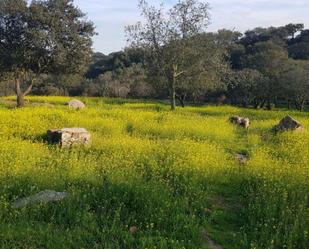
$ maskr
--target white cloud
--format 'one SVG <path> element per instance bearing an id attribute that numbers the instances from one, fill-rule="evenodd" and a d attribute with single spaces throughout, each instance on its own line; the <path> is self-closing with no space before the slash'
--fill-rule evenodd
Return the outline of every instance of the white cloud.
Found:
<path id="1" fill-rule="evenodd" d="M 212 7 L 212 24 L 210 27 L 211 30 L 215 30 L 219 28 L 235 28 L 236 30 L 245 31 L 251 28 L 256 27 L 281 26 L 290 23 L 304 23 L 308 28 L 309 24 L 309 15 L 307 14 L 309 10 L 309 0 L 296 0 L 292 1 L 288 0 L 236 0 L 209 0 Z"/>
<path id="2" fill-rule="evenodd" d="M 212 31 L 222 28 L 228 28 L 243 31 L 259 26 L 265 27 L 270 26 L 277 26 L 284 25 L 288 23 L 304 23 L 308 29 L 309 25 L 309 0 L 218 0 L 208 0 L 212 9 L 211 8 L 212 23 L 209 28 Z M 100 35 L 94 38 L 94 44 L 95 50 L 107 53 L 122 49 L 125 45 L 125 40 L 124 27 L 141 19 L 137 7 L 137 0 L 75 0 L 75 2 L 84 12 L 88 13 L 88 16 L 95 24 Z M 178 1 L 177 0 L 163 0 L 167 6 Z M 160 4 L 161 0 L 149 0 L 153 4 Z"/>

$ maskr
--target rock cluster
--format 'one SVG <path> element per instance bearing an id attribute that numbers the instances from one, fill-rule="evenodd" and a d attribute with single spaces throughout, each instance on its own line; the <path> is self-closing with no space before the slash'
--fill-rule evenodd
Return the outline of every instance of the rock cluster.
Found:
<path id="1" fill-rule="evenodd" d="M 230 118 L 230 122 L 241 126 L 247 129 L 249 128 L 250 124 L 250 122 L 249 118 L 245 118 L 237 116 L 233 116 L 231 117 Z"/>
<path id="2" fill-rule="evenodd" d="M 304 126 L 299 122 L 290 116 L 287 116 L 281 120 L 279 124 L 274 127 L 275 131 L 279 132 L 280 131 L 302 131 L 304 130 Z"/>
<path id="3" fill-rule="evenodd" d="M 82 128 L 62 128 L 64 129 L 49 130 L 47 133 L 47 138 L 50 143 L 59 144 L 61 148 L 65 148 L 74 146 L 79 145 L 86 145 L 90 144 L 91 140 L 91 136 L 89 132 L 86 129 Z"/>

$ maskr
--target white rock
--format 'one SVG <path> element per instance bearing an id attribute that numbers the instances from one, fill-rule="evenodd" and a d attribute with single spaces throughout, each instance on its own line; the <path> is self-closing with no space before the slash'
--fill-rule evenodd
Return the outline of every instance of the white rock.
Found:
<path id="1" fill-rule="evenodd" d="M 241 126 L 247 129 L 249 128 L 250 124 L 250 120 L 249 118 L 245 118 L 237 116 L 233 116 L 231 117 L 230 118 L 230 122 Z"/>
<path id="2" fill-rule="evenodd" d="M 91 136 L 89 132 L 84 128 L 65 128 L 61 129 L 51 130 L 47 131 L 47 133 L 48 141 L 52 143 L 56 143 L 60 145 L 62 147 L 70 147 L 78 145 L 89 145 L 91 142 Z"/>
<path id="3" fill-rule="evenodd" d="M 32 196 L 20 199 L 14 202 L 12 206 L 14 208 L 22 208 L 33 204 L 40 203 L 44 203 L 55 202 L 60 201 L 68 197 L 68 193 L 64 192 L 58 192 L 51 190 L 47 190 L 40 192 Z"/>
<path id="4" fill-rule="evenodd" d="M 71 108 L 76 110 L 85 108 L 86 106 L 82 101 L 75 99 L 74 99 L 70 101 L 66 104 L 70 107 L 68 108 Z"/>

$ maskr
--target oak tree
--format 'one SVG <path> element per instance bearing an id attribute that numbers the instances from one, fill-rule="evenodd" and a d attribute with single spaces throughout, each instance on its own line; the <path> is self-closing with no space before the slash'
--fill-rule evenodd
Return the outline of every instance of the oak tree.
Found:
<path id="1" fill-rule="evenodd" d="M 34 0 L 29 4 L 24 0 L 0 0 L 0 71 L 6 74 L 7 79 L 14 81 L 16 96 L 17 94 L 17 106 L 21 108 L 24 104 L 24 96 L 30 93 L 36 80 L 38 80 L 40 76 L 48 74 L 79 74 L 84 72 L 90 60 L 91 55 L 92 37 L 95 33 L 93 23 L 87 20 L 84 13 L 74 5 L 73 0 Z"/>

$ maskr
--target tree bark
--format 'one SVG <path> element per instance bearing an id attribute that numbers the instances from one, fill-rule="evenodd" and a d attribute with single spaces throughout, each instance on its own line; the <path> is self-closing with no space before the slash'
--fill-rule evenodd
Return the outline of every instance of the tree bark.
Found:
<path id="1" fill-rule="evenodd" d="M 267 102 L 266 109 L 268 110 L 272 110 L 272 107 L 271 102 L 269 99 Z"/>
<path id="2" fill-rule="evenodd" d="M 173 74 L 171 83 L 170 92 L 171 109 L 172 111 L 176 110 L 176 88 L 175 90 L 177 75 L 177 66 L 173 65 Z"/>
<path id="3" fill-rule="evenodd" d="M 176 95 L 176 97 L 179 101 L 183 109 L 185 106 L 185 101 L 186 95 L 184 94 L 180 95 Z"/>
<path id="4" fill-rule="evenodd" d="M 278 98 L 276 97 L 274 97 L 274 106 L 275 108 L 278 107 Z"/>
<path id="5" fill-rule="evenodd" d="M 245 108 L 247 108 L 249 105 L 249 98 L 245 97 L 242 102 L 242 106 Z"/>
<path id="6" fill-rule="evenodd" d="M 15 90 L 17 98 L 16 97 L 17 104 L 17 108 L 20 108 L 24 106 L 24 96 L 21 90 L 20 84 L 20 80 L 15 80 Z"/>
<path id="7" fill-rule="evenodd" d="M 301 102 L 300 100 L 299 107 L 299 111 L 302 112 L 304 111 L 305 107 L 305 102 L 303 99 Z"/>
<path id="8" fill-rule="evenodd" d="M 175 79 L 173 79 L 173 82 L 171 86 L 171 90 L 170 88 L 171 93 L 169 94 L 171 94 L 170 98 L 171 104 L 171 109 L 172 111 L 176 110 L 176 98 L 175 83 Z"/>
<path id="9" fill-rule="evenodd" d="M 15 81 L 15 90 L 16 94 L 17 108 L 25 107 L 24 106 L 24 96 L 25 96 L 30 93 L 33 87 L 33 82 L 31 82 L 31 83 L 25 92 L 22 92 L 21 87 L 21 83 L 19 79 L 18 79 L 16 80 Z"/>
<path id="10" fill-rule="evenodd" d="M 175 110 L 176 108 L 176 82 L 178 77 L 185 73 L 185 71 L 178 71 L 178 66 L 177 64 L 173 64 L 173 70 L 171 84 L 170 90 L 171 100 L 171 110 Z"/>
<path id="11" fill-rule="evenodd" d="M 21 95 L 17 95 L 17 108 L 21 108 L 24 107 L 24 97 L 21 93 Z"/>
<path id="12" fill-rule="evenodd" d="M 257 109 L 259 108 L 260 104 L 261 103 L 257 100 L 254 100 L 254 108 Z"/>

